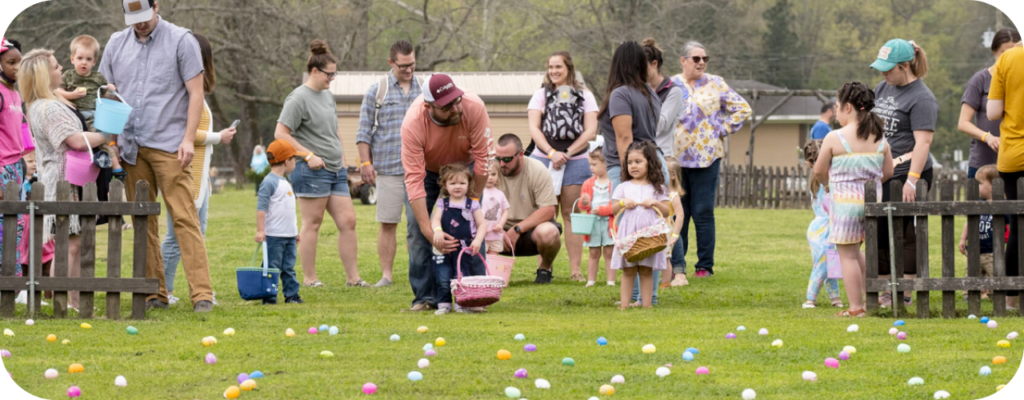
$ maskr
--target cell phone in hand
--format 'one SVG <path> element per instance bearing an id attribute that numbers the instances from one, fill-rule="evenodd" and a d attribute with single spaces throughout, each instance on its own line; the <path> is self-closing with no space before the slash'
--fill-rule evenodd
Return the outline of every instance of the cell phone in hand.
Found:
<path id="1" fill-rule="evenodd" d="M 233 121 L 229 128 L 234 128 L 241 122 L 239 121 L 241 120 L 237 119 Z"/>

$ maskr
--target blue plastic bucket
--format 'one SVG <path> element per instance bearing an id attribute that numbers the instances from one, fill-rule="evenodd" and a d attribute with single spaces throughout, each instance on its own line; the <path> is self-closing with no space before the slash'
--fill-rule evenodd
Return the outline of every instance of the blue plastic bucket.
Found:
<path id="1" fill-rule="evenodd" d="M 99 95 L 102 90 L 97 90 L 97 96 L 95 114 L 94 126 L 98 131 L 110 134 L 121 134 L 128 121 L 133 108 L 127 104 L 125 100 L 116 92 L 112 92 L 121 102 L 108 99 L 104 99 Z"/>

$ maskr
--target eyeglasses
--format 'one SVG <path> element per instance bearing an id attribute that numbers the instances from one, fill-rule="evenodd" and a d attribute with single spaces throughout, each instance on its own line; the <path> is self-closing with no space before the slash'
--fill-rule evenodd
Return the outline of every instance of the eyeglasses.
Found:
<path id="1" fill-rule="evenodd" d="M 328 78 L 329 79 L 334 79 L 337 73 L 337 71 L 331 72 L 327 72 L 317 68 L 320 71 L 325 74 Z"/>
<path id="2" fill-rule="evenodd" d="M 395 63 L 395 67 L 399 70 L 410 70 L 414 68 L 416 64 L 415 62 L 403 65 Z"/>
<path id="3" fill-rule="evenodd" d="M 701 56 L 692 56 L 691 59 L 694 63 L 698 63 L 699 64 L 702 60 L 705 64 L 706 63 L 709 61 L 709 57 L 707 56 L 699 57 Z"/>
<path id="4" fill-rule="evenodd" d="M 443 107 L 438 107 L 431 105 L 431 107 L 438 109 L 442 111 L 447 112 L 451 111 L 454 106 L 457 105 L 461 104 L 463 98 L 464 97 L 460 96 L 459 97 L 455 99 L 447 105 Z"/>
<path id="5" fill-rule="evenodd" d="M 521 152 L 517 152 L 513 155 L 508 157 L 496 157 L 493 159 L 497 162 L 502 163 L 509 163 L 513 161 L 520 153 Z"/>

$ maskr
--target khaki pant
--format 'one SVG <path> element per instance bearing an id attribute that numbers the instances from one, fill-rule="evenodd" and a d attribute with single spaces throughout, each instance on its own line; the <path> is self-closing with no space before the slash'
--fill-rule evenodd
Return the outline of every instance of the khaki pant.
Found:
<path id="1" fill-rule="evenodd" d="M 167 210 L 171 217 L 182 254 L 183 267 L 189 286 L 191 301 L 194 304 L 202 300 L 211 301 L 213 297 L 207 255 L 203 236 L 201 236 L 197 210 L 193 200 L 192 180 L 188 169 L 182 169 L 176 154 L 149 148 L 139 147 L 136 165 L 124 165 L 128 175 L 126 190 L 129 201 L 135 201 L 135 183 L 141 179 L 150 183 L 149 201 L 157 201 L 157 188 L 162 193 Z M 165 283 L 159 233 L 158 216 L 147 216 L 147 262 L 146 277 L 159 279 L 160 294 L 149 295 L 147 299 L 158 299 L 164 302 L 168 301 Z"/>

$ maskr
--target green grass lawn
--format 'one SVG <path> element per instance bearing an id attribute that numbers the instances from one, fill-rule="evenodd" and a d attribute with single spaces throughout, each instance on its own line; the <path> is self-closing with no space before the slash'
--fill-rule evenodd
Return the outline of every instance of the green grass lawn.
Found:
<path id="1" fill-rule="evenodd" d="M 177 304 L 168 311 L 152 311 L 144 321 L 93 319 L 91 331 L 79 328 L 79 319 L 59 320 L 37 315 L 35 326 L 25 326 L 24 317 L 0 321 L 0 328 L 12 328 L 17 337 L 0 337 L 0 346 L 14 354 L 2 360 L 19 385 L 37 396 L 58 400 L 72 384 L 81 387 L 85 399 L 217 399 L 241 372 L 263 371 L 257 391 L 243 393 L 241 399 L 317 399 L 362 397 L 361 385 L 373 381 L 380 388 L 375 397 L 390 399 L 499 399 L 508 385 L 519 388 L 528 399 L 586 399 L 598 395 L 598 388 L 620 373 L 627 383 L 615 385 L 617 399 L 738 398 L 745 388 L 755 388 L 759 399 L 858 399 L 929 398 L 936 390 L 946 390 L 958 399 L 983 398 L 1010 380 L 1022 362 L 1019 339 L 1007 350 L 995 345 L 1011 331 L 1024 331 L 1024 320 L 1002 317 L 996 330 L 965 318 L 967 304 L 958 300 L 960 319 L 906 320 L 910 354 L 896 354 L 897 339 L 887 334 L 892 318 L 838 319 L 833 308 L 801 309 L 810 269 L 806 229 L 813 216 L 810 211 L 717 210 L 716 276 L 690 280 L 690 286 L 661 291 L 660 305 L 653 309 L 620 311 L 613 304 L 619 297 L 618 287 L 587 287 L 569 280 L 569 263 L 563 251 L 555 267 L 555 281 L 549 285 L 533 285 L 534 258 L 521 258 L 501 301 L 488 314 L 439 316 L 399 312 L 411 302 L 404 240 L 400 240 L 394 287 L 383 289 L 347 288 L 335 245 L 338 236 L 333 224 L 325 224 L 320 234 L 318 272 L 327 287 L 300 291 L 307 304 L 266 306 L 238 299 L 233 268 L 247 264 L 253 248 L 255 198 L 250 188 L 213 195 L 207 241 L 212 277 L 220 305 L 212 314 L 193 314 L 188 304 Z M 357 205 L 360 269 L 363 279 L 374 283 L 380 278 L 373 207 Z M 423 356 L 422 346 L 440 336 L 447 340 L 417 383 L 405 378 Z M 858 352 L 837 371 L 824 367 L 823 359 L 836 356 L 845 345 L 855 346 Z M 939 251 L 940 225 L 935 218 L 930 228 L 932 271 L 941 271 Z M 324 324 L 339 326 L 340 335 L 307 335 L 307 328 Z M 97 271 L 105 271 L 105 232 L 99 238 Z M 701 350 L 693 362 L 684 362 L 679 355 L 689 346 Z M 658 379 L 655 368 L 672 363 L 672 375 Z M 85 373 L 70 375 L 66 370 L 71 363 L 84 363 Z M 187 293 L 187 283 L 180 271 L 176 283 L 181 298 Z M 817 384 L 800 380 L 805 369 L 819 374 Z M 200 343 L 202 336 L 216 336 L 220 342 L 208 349 Z M 500 362 L 495 355 L 500 348 L 512 351 L 512 360 Z M 55 367 L 61 374 L 56 380 L 44 380 L 43 371 Z M 933 316 L 940 313 L 941 293 L 932 294 Z M 131 235 L 126 235 L 124 266 L 130 265 Z M 549 380 L 552 389 L 535 389 L 536 378 Z M 219 363 L 207 366 L 203 360 L 208 351 L 216 355 Z M 527 380 L 512 377 L 519 367 L 530 371 Z M 113 384 L 116 375 L 127 377 L 127 389 Z M 907 386 L 908 378 L 923 377 L 924 386 Z M 656 354 L 642 354 L 642 345 L 656 344 Z M 978 376 L 980 366 L 992 366 L 992 376 Z M 130 312 L 129 296 L 123 296 L 122 316 Z M 560 365 L 563 357 L 575 358 L 575 368 Z M 990 361 L 999 354 L 1009 361 L 995 367 Z M 103 315 L 104 295 L 97 295 L 98 315 Z M 698 366 L 708 366 L 711 375 L 696 376 Z M 140 329 L 136 337 L 124 333 L 129 324 Z M 522 351 L 527 342 L 539 347 L 533 354 Z M 781 350 L 769 346 L 775 338 L 785 341 Z M 238 331 L 232 338 L 221 334 L 228 326 Z M 333 351 L 335 358 L 318 358 L 322 350 Z M 846 333 L 852 322 L 860 325 L 859 333 Z M 609 339 L 606 347 L 594 343 L 600 335 Z M 963 276 L 964 259 L 958 255 L 958 274 Z M 299 333 L 294 339 L 284 336 L 288 327 Z M 55 344 L 44 340 L 51 332 L 59 338 Z M 985 301 L 982 313 L 991 314 L 992 304 Z M 513 341 L 516 333 L 525 333 L 526 341 Z M 766 337 L 756 334 L 762 326 L 771 332 Z M 402 336 L 399 342 L 388 341 L 392 333 Z M 427 334 L 416 333 L 419 326 L 429 326 Z M 738 339 L 724 339 L 728 332 L 738 333 Z"/>

